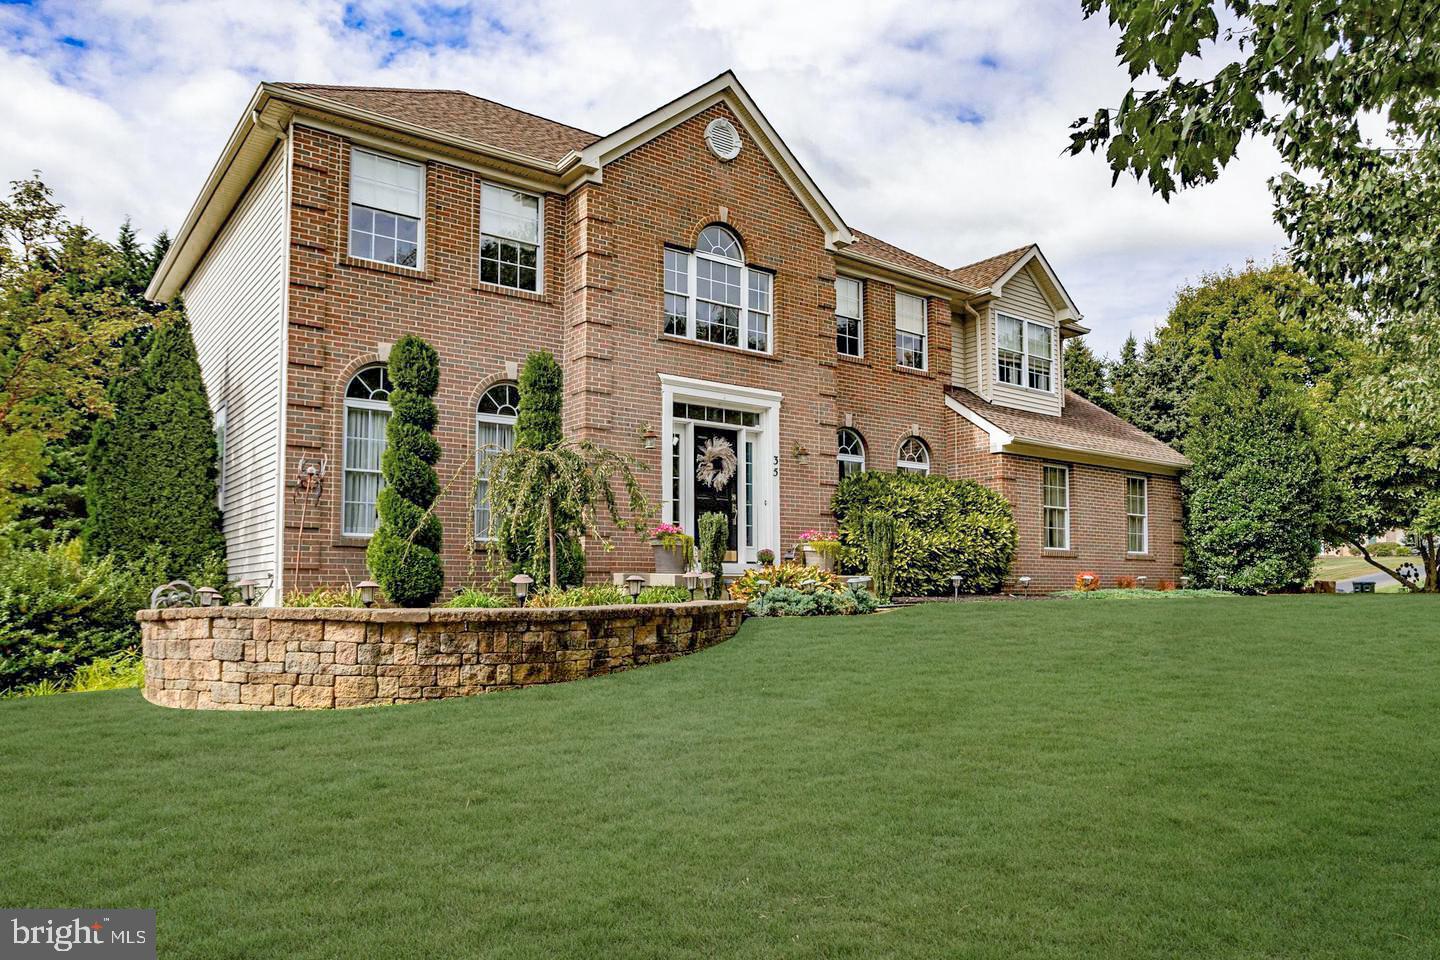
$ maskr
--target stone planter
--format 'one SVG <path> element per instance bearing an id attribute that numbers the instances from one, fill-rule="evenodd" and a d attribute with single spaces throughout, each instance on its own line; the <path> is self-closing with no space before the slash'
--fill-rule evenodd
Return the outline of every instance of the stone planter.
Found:
<path id="1" fill-rule="evenodd" d="M 657 574 L 675 575 L 684 573 L 683 554 L 679 547 L 667 548 L 659 539 L 653 539 L 649 541 L 653 549 L 655 570 Z"/>
<path id="2" fill-rule="evenodd" d="M 834 562 L 832 556 L 824 553 L 808 544 L 804 544 L 801 548 L 805 566 L 818 568 L 827 573 L 833 573 Z"/>

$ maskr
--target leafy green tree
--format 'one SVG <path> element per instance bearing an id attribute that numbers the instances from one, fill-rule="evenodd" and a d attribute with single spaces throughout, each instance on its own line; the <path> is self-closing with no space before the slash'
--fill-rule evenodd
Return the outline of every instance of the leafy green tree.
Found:
<path id="1" fill-rule="evenodd" d="M 378 524 L 366 551 L 368 568 L 391 602 L 403 607 L 429 606 L 443 589 L 444 575 L 439 552 L 442 540 L 441 525 L 432 508 L 441 486 L 434 467 L 442 453 L 433 433 L 439 415 L 433 399 L 439 384 L 439 357 L 434 348 L 418 336 L 404 335 L 392 346 L 387 366 L 393 388 L 389 397 L 392 413 L 386 428 L 386 448 L 380 463 L 385 485 L 377 497 Z"/>
<path id="2" fill-rule="evenodd" d="M 1230 353 L 1213 367 L 1209 378 L 1198 390 L 1191 406 L 1192 424 L 1184 448 L 1194 467 L 1185 475 L 1187 567 L 1202 583 L 1215 584 L 1223 577 L 1228 588 L 1254 592 L 1296 588 L 1308 581 L 1314 558 L 1319 551 L 1324 502 L 1322 474 L 1312 428 L 1312 418 L 1304 392 L 1274 373 L 1269 350 L 1256 339 L 1235 344 Z"/>
<path id="3" fill-rule="evenodd" d="M 0 521 L 12 520 L 20 510 L 20 495 L 41 485 L 51 461 L 46 445 L 71 435 L 89 419 L 110 414 L 105 387 L 115 374 L 123 353 L 116 348 L 143 320 L 122 292 L 104 282 L 118 267 L 114 250 L 83 227 L 68 224 L 49 190 L 37 176 L 13 183 L 9 197 L 0 201 Z"/>
<path id="4" fill-rule="evenodd" d="M 1093 352 L 1083 338 L 1067 339 L 1063 353 L 1063 368 L 1066 387 L 1086 399 L 1108 409 L 1111 402 L 1109 391 L 1109 377 L 1105 361 Z"/>
<path id="5" fill-rule="evenodd" d="M 212 418 L 187 319 L 177 309 L 160 318 L 139 372 L 118 382 L 110 397 L 116 416 L 96 425 L 88 459 L 86 546 L 92 557 L 111 553 L 125 563 L 149 558 L 169 577 L 194 575 L 225 550 L 217 499 L 217 449 Z"/>

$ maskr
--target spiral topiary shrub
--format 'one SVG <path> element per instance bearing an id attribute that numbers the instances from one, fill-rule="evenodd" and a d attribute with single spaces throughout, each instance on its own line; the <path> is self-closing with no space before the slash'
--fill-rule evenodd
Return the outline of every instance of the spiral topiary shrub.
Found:
<path id="1" fill-rule="evenodd" d="M 393 387 L 390 396 L 391 413 L 386 432 L 386 448 L 380 464 L 385 487 L 377 496 L 378 525 L 366 551 L 368 567 L 390 601 L 398 606 L 429 606 L 443 589 L 444 577 L 440 558 L 441 524 L 430 509 L 441 487 L 434 466 L 440 455 L 440 446 L 431 433 L 439 416 L 433 399 L 439 383 L 438 356 L 434 348 L 418 337 L 409 334 L 393 344 L 387 368 Z"/>
<path id="2" fill-rule="evenodd" d="M 953 575 L 961 577 L 961 591 L 986 594 L 1000 588 L 1016 549 L 1016 529 L 1010 505 L 1001 495 L 973 481 L 909 473 L 890 474 L 868 471 L 848 476 L 838 487 L 832 505 L 846 550 L 847 564 L 858 569 L 870 569 L 871 537 L 878 533 L 872 524 L 867 530 L 866 518 L 878 515 L 893 517 L 893 593 L 902 596 L 942 595 L 951 592 Z"/>

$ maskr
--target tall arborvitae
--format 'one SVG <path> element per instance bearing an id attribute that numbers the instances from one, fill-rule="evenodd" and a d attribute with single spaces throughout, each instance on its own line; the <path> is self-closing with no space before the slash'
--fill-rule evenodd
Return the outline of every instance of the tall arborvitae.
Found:
<path id="1" fill-rule="evenodd" d="M 192 576 L 225 550 L 217 498 L 217 448 L 214 426 L 189 327 L 183 313 L 177 310 L 160 319 L 138 372 L 115 382 L 110 395 L 115 411 L 114 418 L 96 424 L 89 454 L 86 538 L 90 554 L 113 554 L 124 561 L 148 558 L 159 565 L 165 576 Z"/>
<path id="2" fill-rule="evenodd" d="M 393 344 L 388 361 L 388 372 L 393 388 L 389 396 L 392 413 L 386 428 L 386 448 L 380 464 L 385 485 L 377 497 L 378 525 L 367 548 L 366 558 L 371 573 L 392 603 L 406 607 L 429 606 L 443 589 L 444 577 L 440 556 L 441 524 L 431 509 L 441 487 L 434 467 L 442 451 L 432 432 L 439 416 L 433 398 L 439 386 L 439 363 L 437 351 L 421 338 L 408 334 Z"/>

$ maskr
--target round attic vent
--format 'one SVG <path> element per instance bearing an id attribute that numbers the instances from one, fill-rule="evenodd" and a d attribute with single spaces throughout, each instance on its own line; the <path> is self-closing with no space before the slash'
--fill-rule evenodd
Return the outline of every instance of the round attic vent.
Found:
<path id="1" fill-rule="evenodd" d="M 728 161 L 737 157 L 741 149 L 741 141 L 737 130 L 731 122 L 723 118 L 713 119 L 707 126 L 704 135 L 709 149 L 721 160 Z"/>

